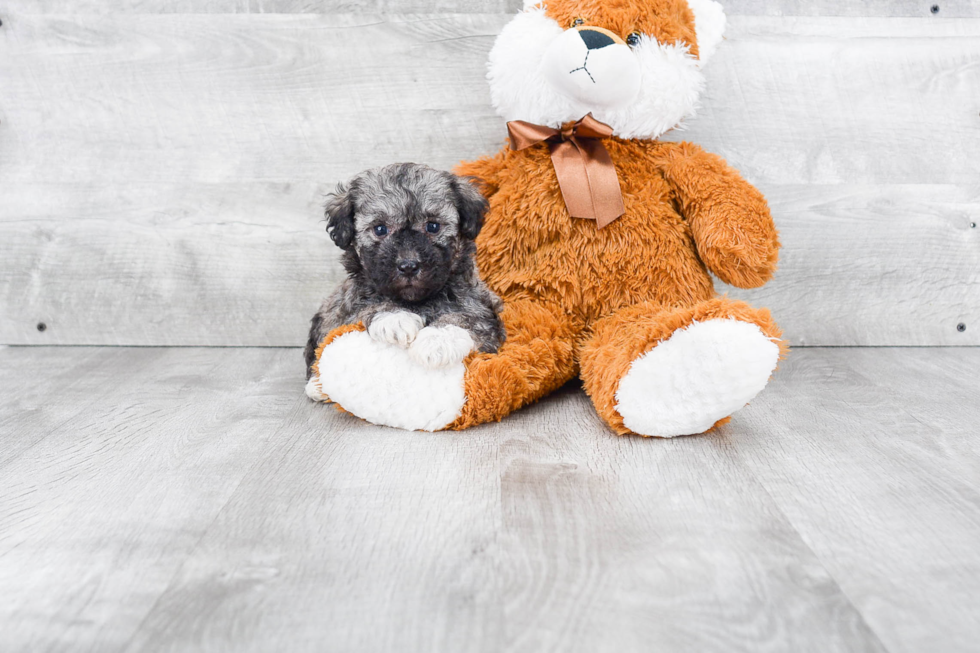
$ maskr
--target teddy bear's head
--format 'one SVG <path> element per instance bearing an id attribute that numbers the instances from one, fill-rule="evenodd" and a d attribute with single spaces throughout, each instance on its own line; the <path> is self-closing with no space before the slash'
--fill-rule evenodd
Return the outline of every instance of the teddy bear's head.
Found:
<path id="1" fill-rule="evenodd" d="M 711 0 L 526 0 L 524 9 L 503 29 L 490 52 L 488 77 L 495 109 L 507 120 L 520 120 L 555 127 L 590 114 L 612 127 L 615 135 L 625 138 L 656 138 L 693 114 L 704 84 L 701 68 L 721 41 L 726 21 L 721 5 Z"/>

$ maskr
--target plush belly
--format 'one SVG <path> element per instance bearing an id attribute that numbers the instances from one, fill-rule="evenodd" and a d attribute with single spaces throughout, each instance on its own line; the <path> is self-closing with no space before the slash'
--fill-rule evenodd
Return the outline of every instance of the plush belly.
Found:
<path id="1" fill-rule="evenodd" d="M 599 231 L 594 220 L 571 218 L 567 212 L 546 149 L 531 151 L 504 174 L 492 200 L 486 223 L 477 241 L 479 269 L 490 286 L 504 298 L 532 298 L 560 305 L 563 309 L 591 321 L 623 306 L 652 300 L 668 304 L 691 304 L 714 295 L 711 279 L 697 255 L 689 227 L 673 208 L 670 189 L 658 172 L 629 175 L 633 170 L 620 170 L 620 184 L 623 191 L 626 214 Z"/>

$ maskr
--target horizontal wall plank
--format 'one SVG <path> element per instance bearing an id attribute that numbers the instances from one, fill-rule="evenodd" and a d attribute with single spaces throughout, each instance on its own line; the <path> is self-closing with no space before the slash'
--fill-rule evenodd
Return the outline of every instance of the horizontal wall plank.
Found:
<path id="1" fill-rule="evenodd" d="M 980 169 L 980 99 L 975 90 L 980 87 L 980 21 L 965 20 L 936 22 L 928 20 L 742 18 L 734 22 L 728 41 L 705 68 L 708 83 L 701 113 L 687 131 L 668 134 L 668 139 L 691 139 L 724 156 L 753 181 L 783 183 L 975 183 Z"/>
<path id="2" fill-rule="evenodd" d="M 420 160 L 443 166 L 499 148 L 505 133 L 503 121 L 492 112 L 484 76 L 487 53 L 506 16 L 387 17 L 383 16 L 199 16 L 29 17 L 0 31 L 0 78 L 6 81 L 0 120 L 0 166 L 5 182 L 78 182 L 299 180 L 342 178 L 366 166 L 400 160 Z M 980 20 L 788 18 L 736 18 L 726 45 L 706 69 L 709 83 L 701 116 L 687 130 L 668 137 L 692 139 L 724 157 L 758 183 L 974 183 L 980 169 L 980 103 L 974 90 L 980 86 Z"/>
<path id="3" fill-rule="evenodd" d="M 374 13 L 381 12 L 404 13 L 408 12 L 427 13 L 443 12 L 452 13 L 516 12 L 522 5 L 522 0 L 254 0 L 118 0 L 110 5 L 98 0 L 7 0 L 5 9 L 12 14 L 73 14 L 164 13 L 187 14 L 268 13 Z M 864 0 L 860 2 L 846 2 L 839 0 L 724 0 L 722 4 L 729 15 L 813 16 L 871 16 L 894 17 L 934 16 L 939 17 L 980 17 L 980 4 L 972 0 L 950 0 L 939 2 L 912 0 Z M 932 8 L 935 4 L 940 10 L 933 15 Z"/>
<path id="4" fill-rule="evenodd" d="M 980 220 L 980 186 L 807 186 L 765 186 L 783 243 L 780 264 L 775 279 L 762 288 L 751 291 L 729 288 L 729 293 L 757 305 L 769 306 L 794 345 L 980 345 L 980 229 L 975 226 Z M 968 330 L 959 332 L 960 323 Z"/>
<path id="5" fill-rule="evenodd" d="M 135 185 L 110 189 L 71 184 L 23 185 L 8 190 L 4 207 L 22 218 L 0 222 L 0 242 L 5 243 L 4 274 L 0 279 L 0 305 L 10 308 L 0 314 L 0 342 L 30 344 L 303 345 L 309 320 L 324 295 L 343 277 L 338 252 L 324 232 L 319 206 L 330 185 L 264 183 L 245 184 Z M 980 186 L 796 186 L 766 186 L 784 246 L 777 278 L 754 292 L 728 288 L 731 294 L 771 308 L 795 345 L 980 345 L 980 229 L 969 226 L 980 221 Z"/>
<path id="6" fill-rule="evenodd" d="M 336 250 L 324 231 L 318 206 L 323 192 L 304 185 L 257 183 L 249 184 L 147 185 L 91 189 L 83 185 L 20 186 L 8 198 L 23 209 L 23 220 L 0 222 L 0 242 L 5 242 L 4 276 L 0 277 L 0 305 L 12 308 L 0 314 L 0 342 L 39 344 L 304 345 L 309 318 L 342 274 Z M 36 330 L 39 322 L 46 324 L 43 332 Z"/>
<path id="7" fill-rule="evenodd" d="M 6 4 L 8 13 L 18 15 L 83 14 L 106 15 L 129 14 L 321 14 L 422 13 L 508 13 L 517 11 L 522 6 L 522 0 L 117 0 L 111 4 L 97 0 L 13 0 Z"/>
<path id="8" fill-rule="evenodd" d="M 47 181 L 153 182 L 341 179 L 362 168 L 398 160 L 419 160 L 450 165 L 460 158 L 477 155 L 503 142 L 502 123 L 494 116 L 483 76 L 487 50 L 503 21 L 502 17 L 386 18 L 367 16 L 133 16 L 82 19 L 34 17 L 11 26 L 5 42 L 0 45 L 0 79 L 7 80 L 0 119 L 0 169 L 6 182 Z"/>

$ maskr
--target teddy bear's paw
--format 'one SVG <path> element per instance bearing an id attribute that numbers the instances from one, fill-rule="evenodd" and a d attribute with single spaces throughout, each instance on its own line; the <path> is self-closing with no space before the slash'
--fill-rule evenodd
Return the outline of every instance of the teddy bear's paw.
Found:
<path id="1" fill-rule="evenodd" d="M 640 435 L 667 437 L 701 433 L 711 428 L 716 422 L 743 407 L 765 387 L 779 359 L 779 346 L 754 324 L 733 319 L 713 319 L 694 323 L 673 333 L 671 337 L 636 359 L 620 382 L 616 395 L 617 408 L 627 428 Z"/>
<path id="2" fill-rule="evenodd" d="M 380 342 L 396 345 L 406 348 L 413 342 L 424 324 L 422 318 L 416 314 L 405 311 L 381 312 L 373 318 L 367 331 L 370 337 Z"/>
<path id="3" fill-rule="evenodd" d="M 435 431 L 447 427 L 461 414 L 465 401 L 464 384 L 465 366 L 459 362 L 439 368 L 431 368 L 419 365 L 402 346 L 379 342 L 364 331 L 353 331 L 337 337 L 322 349 L 318 365 L 321 374 L 319 382 L 321 393 L 347 411 L 372 423 L 411 430 Z"/>
<path id="4" fill-rule="evenodd" d="M 475 343 L 469 332 L 462 328 L 452 325 L 424 327 L 418 334 L 408 351 L 411 358 L 421 365 L 428 368 L 441 368 L 461 363 L 465 358 L 475 347 Z"/>
<path id="5" fill-rule="evenodd" d="M 329 401 L 328 397 L 324 395 L 321 386 L 319 376 L 315 374 L 313 374 L 308 381 L 305 387 L 305 393 L 310 399 L 316 402 L 324 402 Z"/>

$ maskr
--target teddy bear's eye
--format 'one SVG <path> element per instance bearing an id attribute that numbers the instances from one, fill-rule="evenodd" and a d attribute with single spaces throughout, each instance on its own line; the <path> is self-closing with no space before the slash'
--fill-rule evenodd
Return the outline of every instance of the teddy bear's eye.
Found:
<path id="1" fill-rule="evenodd" d="M 388 228 L 384 225 L 380 224 L 373 227 L 374 234 L 379 237 L 384 237 L 388 232 Z"/>
<path id="2" fill-rule="evenodd" d="M 571 22 L 570 27 L 574 28 L 582 25 L 585 24 L 585 20 L 581 17 L 577 17 Z"/>
<path id="3" fill-rule="evenodd" d="M 436 222 L 430 221 L 426 223 L 426 231 L 431 234 L 434 234 L 439 232 L 441 225 Z"/>
<path id="4" fill-rule="evenodd" d="M 626 39 L 626 42 L 631 48 L 637 46 L 640 42 L 641 36 L 639 32 L 634 31 L 629 34 Z"/>

